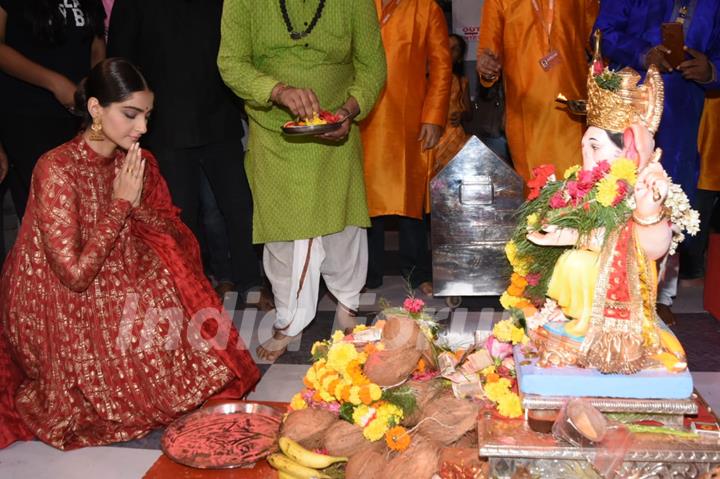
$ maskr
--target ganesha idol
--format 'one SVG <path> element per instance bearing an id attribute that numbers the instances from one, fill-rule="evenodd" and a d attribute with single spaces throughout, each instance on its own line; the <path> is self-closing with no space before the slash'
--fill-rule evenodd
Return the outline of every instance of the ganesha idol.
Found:
<path id="1" fill-rule="evenodd" d="M 524 318 L 532 343 L 522 348 L 528 355 L 521 359 L 521 366 L 533 358 L 533 367 L 550 367 L 595 370 L 598 378 L 610 374 L 627 375 L 649 370 L 669 376 L 685 374 L 690 382 L 683 348 L 670 330 L 660 321 L 655 312 L 658 272 L 668 254 L 673 254 L 685 231 L 694 235 L 697 228 L 697 213 L 690 209 L 687 198 L 680 188 L 672 182 L 659 163 L 661 151 L 655 148 L 653 136 L 660 122 L 663 102 L 663 83 L 659 72 L 651 67 L 642 85 L 640 75 L 629 67 L 616 72 L 604 68 L 597 52 L 588 79 L 588 99 L 585 105 L 588 127 L 582 139 L 582 165 L 557 173 L 551 166 L 536 168 L 530 183 L 528 200 L 519 210 L 519 226 L 506 248 L 513 271 L 510 286 L 500 300 L 517 317 Z"/>

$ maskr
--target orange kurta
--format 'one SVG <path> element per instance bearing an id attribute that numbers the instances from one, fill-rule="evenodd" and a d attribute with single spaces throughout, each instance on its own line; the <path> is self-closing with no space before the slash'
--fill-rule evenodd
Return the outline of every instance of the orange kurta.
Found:
<path id="1" fill-rule="evenodd" d="M 528 180 L 533 167 L 552 162 L 560 172 L 581 160 L 581 139 L 584 129 L 584 120 L 572 117 L 554 101 L 559 92 L 572 99 L 586 98 L 587 59 L 586 50 L 599 5 L 597 0 L 554 1 L 554 15 L 550 15 L 550 0 L 536 0 L 547 23 L 552 18 L 550 40 L 552 47 L 559 53 L 560 61 L 547 72 L 538 63 L 549 52 L 547 35 L 535 12 L 531 1 L 503 0 L 485 0 L 478 45 L 478 53 L 488 48 L 501 58 L 506 95 L 506 133 L 513 162 L 518 173 Z"/>
<path id="2" fill-rule="evenodd" d="M 418 139 L 422 123 L 445 126 L 447 119 L 452 69 L 447 27 L 443 13 L 434 0 L 404 0 L 392 1 L 383 9 L 382 0 L 375 0 L 382 26 L 382 34 L 388 65 L 386 86 L 372 113 L 361 125 L 369 216 L 396 215 L 421 218 L 423 213 L 429 172 L 428 157 L 421 154 L 421 145 Z"/>
<path id="3" fill-rule="evenodd" d="M 699 189 L 715 191 L 720 191 L 720 91 L 716 91 L 711 93 L 707 94 L 699 132 L 698 144 L 701 158 L 701 168 L 698 186 Z"/>

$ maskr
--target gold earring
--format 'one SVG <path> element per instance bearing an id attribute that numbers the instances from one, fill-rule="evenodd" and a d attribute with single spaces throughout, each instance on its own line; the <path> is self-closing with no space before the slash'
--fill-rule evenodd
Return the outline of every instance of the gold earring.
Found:
<path id="1" fill-rule="evenodd" d="M 105 139 L 103 132 L 102 124 L 98 118 L 94 118 L 92 124 L 90 128 L 89 139 L 93 141 L 101 141 Z"/>

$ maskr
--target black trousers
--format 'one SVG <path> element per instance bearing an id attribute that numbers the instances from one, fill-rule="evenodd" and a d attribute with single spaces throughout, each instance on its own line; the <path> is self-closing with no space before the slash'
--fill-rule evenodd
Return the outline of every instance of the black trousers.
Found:
<path id="1" fill-rule="evenodd" d="M 200 214 L 201 180 L 204 172 L 214 194 L 217 205 L 224 218 L 230 250 L 230 264 L 231 278 L 240 292 L 262 284 L 258 258 L 252 243 L 252 200 L 244 166 L 244 151 L 240 138 L 192 148 L 153 148 L 152 150 L 158 160 L 163 175 L 167 181 L 174 204 L 181 209 L 181 218 L 195 234 L 197 238 L 201 238 Z"/>
<path id="2" fill-rule="evenodd" d="M 399 249 L 401 274 L 410 284 L 412 288 L 416 288 L 424 282 L 432 281 L 431 258 L 428 246 L 428 225 L 427 216 L 422 220 L 406 217 L 398 216 Z M 371 218 L 372 227 L 368 230 L 368 270 L 366 284 L 368 288 L 376 288 L 382 285 L 385 268 L 385 223 L 387 217 L 382 216 Z"/>
<path id="3" fill-rule="evenodd" d="M 680 263 L 680 277 L 684 279 L 693 279 L 703 277 L 705 272 L 705 255 L 712 226 L 711 222 L 715 208 L 720 204 L 720 191 L 714 191 L 698 189 L 696 193 L 694 208 L 698 210 L 700 217 L 700 232 L 694 237 L 687 235 L 680 247 L 681 260 Z"/>
<path id="4" fill-rule="evenodd" d="M 16 115 L 7 114 L 3 113 L 0 128 L 0 139 L 8 156 L 9 162 L 15 178 L 10 184 L 11 193 L 18 217 L 22 218 L 29 195 L 32 173 L 35 165 L 40 156 L 50 150 L 70 140 L 78 133 L 80 124 L 79 119 L 69 115 L 65 117 L 51 117 Z"/>

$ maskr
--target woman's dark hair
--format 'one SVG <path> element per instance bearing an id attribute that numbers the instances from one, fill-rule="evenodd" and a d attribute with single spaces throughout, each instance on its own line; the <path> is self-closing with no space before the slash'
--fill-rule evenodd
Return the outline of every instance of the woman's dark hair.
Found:
<path id="1" fill-rule="evenodd" d="M 464 76 L 465 72 L 464 67 L 464 60 L 467 50 L 467 43 L 464 38 L 460 35 L 452 33 L 448 36 L 456 39 L 460 48 L 461 52 L 460 61 L 453 61 L 453 74 L 457 76 Z"/>
<path id="2" fill-rule="evenodd" d="M 74 100 L 76 112 L 83 117 L 84 125 L 91 123 L 92 119 L 87 108 L 87 102 L 89 98 L 96 97 L 101 106 L 106 107 L 113 103 L 124 101 L 136 92 L 149 90 L 148 84 L 138 68 L 124 58 L 109 58 L 97 64 L 90 72 L 87 77 L 80 82 L 76 91 Z"/>
<path id="3" fill-rule="evenodd" d="M 48 45 L 62 44 L 65 39 L 66 26 L 67 18 L 72 18 L 73 12 L 65 11 L 65 17 L 61 12 L 58 0 L 24 0 L 24 16 L 31 26 L 34 38 L 43 44 Z M 78 8 L 82 11 L 88 32 L 94 36 L 101 37 L 105 34 L 104 22 L 105 13 L 101 0 L 79 0 Z"/>
<path id="4" fill-rule="evenodd" d="M 614 132 L 608 131 L 606 130 L 607 134 L 609 138 L 618 148 L 622 150 L 624 147 L 624 133 L 620 132 Z"/>

